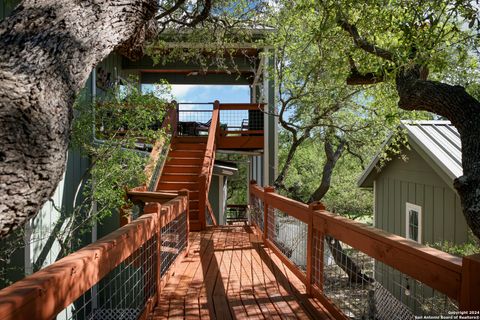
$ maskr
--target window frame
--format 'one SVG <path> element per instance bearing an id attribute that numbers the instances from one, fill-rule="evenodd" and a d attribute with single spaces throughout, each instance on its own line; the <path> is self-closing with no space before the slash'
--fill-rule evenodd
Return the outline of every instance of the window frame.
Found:
<path id="1" fill-rule="evenodd" d="M 406 223 L 405 237 L 410 240 L 415 241 L 419 243 L 422 243 L 422 206 L 407 202 L 406 203 L 405 209 Z M 418 230 L 417 232 L 418 236 L 418 239 L 416 240 L 410 237 L 410 211 L 416 211 L 418 214 L 418 218 L 417 216 L 418 222 L 417 226 Z"/>

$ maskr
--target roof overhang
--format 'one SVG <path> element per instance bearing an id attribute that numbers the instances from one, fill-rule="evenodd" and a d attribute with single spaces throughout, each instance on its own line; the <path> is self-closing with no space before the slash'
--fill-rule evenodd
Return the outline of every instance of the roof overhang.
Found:
<path id="1" fill-rule="evenodd" d="M 453 127 L 449 121 L 443 121 L 439 120 L 433 121 L 422 121 L 402 120 L 399 127 L 406 130 L 409 144 L 423 159 L 429 163 L 433 163 L 432 167 L 449 185 L 462 174 L 461 165 L 461 157 L 459 154 L 460 143 L 455 137 L 456 130 L 451 129 Z M 393 136 L 392 132 L 384 143 L 377 154 L 373 159 L 357 181 L 359 187 L 369 188 L 373 187 L 373 182 L 380 171 L 378 164 L 380 160 L 383 150 L 391 143 Z M 430 131 L 425 129 L 426 126 L 437 127 L 443 126 L 449 129 L 443 133 L 439 131 Z"/>

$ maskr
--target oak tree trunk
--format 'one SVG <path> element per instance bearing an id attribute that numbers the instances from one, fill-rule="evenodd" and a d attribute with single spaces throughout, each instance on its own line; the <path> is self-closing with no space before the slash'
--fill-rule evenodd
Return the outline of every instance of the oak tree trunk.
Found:
<path id="1" fill-rule="evenodd" d="M 72 113 L 72 106 L 76 96 L 85 83 L 93 67 L 115 49 L 127 54 L 138 56 L 141 50 L 142 41 L 147 34 L 145 25 L 157 12 L 157 0 L 24 0 L 10 16 L 0 23 L 0 238 L 36 214 L 46 200 L 51 197 L 64 171 Z"/>

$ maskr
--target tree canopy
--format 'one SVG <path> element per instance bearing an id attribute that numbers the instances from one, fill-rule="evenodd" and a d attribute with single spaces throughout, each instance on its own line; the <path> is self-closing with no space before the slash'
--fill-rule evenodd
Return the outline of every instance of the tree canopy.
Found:
<path id="1" fill-rule="evenodd" d="M 53 192 L 63 172 L 74 99 L 85 82 L 91 69 L 111 52 L 117 50 L 128 57 L 137 58 L 148 52 L 157 60 L 180 55 L 187 59 L 196 59 L 207 67 L 205 56 L 217 56 L 216 64 L 226 63 L 225 48 L 235 49 L 230 44 L 256 40 L 254 30 L 260 26 L 273 30 L 272 37 L 259 40 L 259 45 L 273 46 L 278 60 L 274 70 L 279 86 L 280 105 L 278 114 L 282 127 L 293 137 L 292 144 L 310 139 L 322 139 L 325 152 L 346 150 L 353 156 L 362 152 L 362 142 L 370 135 L 375 139 L 383 137 L 383 122 L 392 125 L 400 116 L 399 108 L 406 111 L 427 111 L 448 119 L 455 125 L 461 136 L 464 174 L 455 181 L 468 225 L 480 237 L 480 112 L 478 76 L 479 4 L 470 0 L 410 0 L 354 1 L 350 0 L 242 1 L 225 0 L 221 1 L 152 0 L 98 1 L 95 6 L 69 1 L 43 1 L 25 0 L 0 25 L 0 40 L 3 45 L 0 51 L 0 126 L 5 129 L 0 135 L 0 178 L 0 235 L 4 235 L 33 216 Z M 170 41 L 197 43 L 189 48 L 197 49 L 197 53 L 165 45 Z M 369 125 L 361 126 L 368 119 Z"/>

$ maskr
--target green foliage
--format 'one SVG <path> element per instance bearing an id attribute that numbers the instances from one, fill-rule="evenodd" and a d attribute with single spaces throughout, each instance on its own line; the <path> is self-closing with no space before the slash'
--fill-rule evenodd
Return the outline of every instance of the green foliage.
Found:
<path id="1" fill-rule="evenodd" d="M 227 204 L 237 205 L 240 204 L 247 204 L 247 184 L 248 162 L 248 157 L 246 156 L 235 154 L 221 154 L 217 153 L 216 158 L 220 160 L 230 161 L 237 164 L 238 172 L 232 176 L 228 176 L 227 193 Z"/>
<path id="2" fill-rule="evenodd" d="M 94 104 L 82 102 L 75 104 L 75 115 L 72 136 L 72 146 L 92 159 L 88 174 L 85 178 L 83 190 L 84 202 L 76 209 L 92 211 L 92 204 L 96 205 L 95 216 L 90 217 L 91 222 L 103 219 L 127 204 L 125 194 L 126 190 L 146 183 L 144 171 L 148 154 L 141 151 L 142 147 L 164 136 L 164 132 L 159 130 L 166 111 L 169 106 L 169 86 L 162 84 L 157 86 L 155 91 L 143 95 L 132 79 L 130 83 L 122 87 L 118 86 Z"/>
<path id="3" fill-rule="evenodd" d="M 160 25 L 168 26 L 156 40 L 147 45 L 146 52 L 153 60 L 155 64 L 164 64 L 170 62 L 186 62 L 198 65 L 201 71 L 205 72 L 211 68 L 218 70 L 226 70 L 239 73 L 234 57 L 239 56 L 247 56 L 246 48 L 241 44 L 250 43 L 255 43 L 257 39 L 256 28 L 262 28 L 269 7 L 265 1 L 230 0 L 221 0 L 219 1 L 212 1 L 210 15 L 199 24 L 189 25 L 189 21 L 185 21 L 185 13 L 199 12 L 198 7 L 203 2 L 185 1 L 180 10 L 174 12 L 160 21 Z"/>
<path id="4" fill-rule="evenodd" d="M 340 158 L 335 169 L 332 177 L 331 186 L 329 191 L 322 200 L 329 210 L 355 219 L 360 217 L 371 216 L 373 212 L 373 194 L 371 190 L 364 190 L 357 187 L 356 182 L 363 169 L 360 164 L 358 159 L 350 155 L 347 155 Z M 305 203 L 320 183 L 325 155 L 323 149 L 323 144 L 321 141 L 312 139 L 304 143 L 297 151 L 285 182 L 290 191 L 285 194 Z M 279 156 L 279 162 L 282 163 L 288 150 L 289 138 L 283 133 L 280 135 L 281 145 Z M 370 154 L 373 153 L 371 149 Z"/>
<path id="5" fill-rule="evenodd" d="M 463 244 L 455 244 L 449 241 L 443 241 L 434 243 L 428 245 L 445 252 L 461 257 L 480 253 L 480 244 L 479 239 L 475 237 L 471 231 L 469 231 L 468 236 L 468 241 Z"/>

